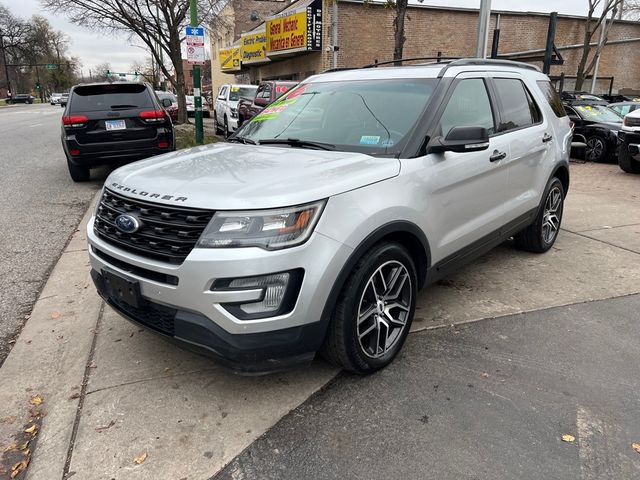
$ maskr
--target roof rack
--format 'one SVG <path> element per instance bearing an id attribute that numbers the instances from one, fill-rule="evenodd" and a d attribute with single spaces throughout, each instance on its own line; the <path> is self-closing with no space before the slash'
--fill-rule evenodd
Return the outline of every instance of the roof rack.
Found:
<path id="1" fill-rule="evenodd" d="M 386 61 L 382 62 L 377 62 L 360 67 L 361 68 L 376 68 L 380 66 L 392 64 L 400 63 L 400 67 L 403 62 L 412 61 L 420 61 L 427 60 L 436 61 L 436 63 L 443 63 L 447 61 L 457 60 L 461 57 L 452 57 L 434 56 L 429 57 L 420 57 L 404 58 L 393 60 Z"/>
<path id="2" fill-rule="evenodd" d="M 465 66 L 506 66 L 531 70 L 541 72 L 540 68 L 534 65 L 522 62 L 508 60 L 494 59 L 466 58 L 468 59 L 460 59 L 449 62 L 441 71 L 438 76 L 438 78 L 442 78 L 448 69 L 452 67 Z"/>

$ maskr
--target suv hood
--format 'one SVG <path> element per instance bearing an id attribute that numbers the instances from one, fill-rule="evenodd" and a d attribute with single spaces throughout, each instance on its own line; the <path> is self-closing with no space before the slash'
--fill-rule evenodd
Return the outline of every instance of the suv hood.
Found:
<path id="1" fill-rule="evenodd" d="M 394 158 L 377 158 L 360 153 L 324 151 L 283 147 L 260 146 L 220 143 L 171 153 L 141 161 L 119 168 L 110 175 L 105 184 L 109 188 L 124 195 L 170 205 L 180 205 L 197 208 L 224 210 L 274 208 L 301 204 L 322 199 L 396 176 L 400 170 L 400 162 Z"/>

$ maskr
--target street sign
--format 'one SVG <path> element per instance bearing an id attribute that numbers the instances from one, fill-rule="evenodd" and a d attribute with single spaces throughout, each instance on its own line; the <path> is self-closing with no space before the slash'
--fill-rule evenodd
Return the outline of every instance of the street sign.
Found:
<path id="1" fill-rule="evenodd" d="M 56 64 L 47 64 L 46 67 L 48 70 L 54 70 L 58 68 L 58 65 Z"/>
<path id="2" fill-rule="evenodd" d="M 186 33 L 187 61 L 191 64 L 204 64 L 206 59 L 205 56 L 205 36 L 204 27 L 200 26 L 196 27 L 186 26 Z"/>

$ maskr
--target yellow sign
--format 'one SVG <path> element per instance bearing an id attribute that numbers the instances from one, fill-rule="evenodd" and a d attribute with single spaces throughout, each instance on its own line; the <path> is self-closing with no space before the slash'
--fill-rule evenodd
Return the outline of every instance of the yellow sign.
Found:
<path id="1" fill-rule="evenodd" d="M 271 19 L 266 22 L 267 38 L 267 46 L 269 53 L 284 51 L 295 51 L 307 49 L 307 16 L 306 11 L 302 11 L 278 18 Z"/>
<path id="2" fill-rule="evenodd" d="M 241 54 L 239 45 L 234 47 L 224 48 L 219 50 L 219 56 L 221 68 L 222 71 L 239 71 L 241 68 Z"/>
<path id="3" fill-rule="evenodd" d="M 242 64 L 248 64 L 268 61 L 267 56 L 267 38 L 265 30 L 260 32 L 243 34 L 241 38 L 241 60 Z"/>

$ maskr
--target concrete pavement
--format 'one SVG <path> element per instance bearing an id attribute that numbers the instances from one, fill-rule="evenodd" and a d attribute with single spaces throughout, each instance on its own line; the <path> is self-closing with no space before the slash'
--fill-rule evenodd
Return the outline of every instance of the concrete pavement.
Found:
<path id="1" fill-rule="evenodd" d="M 97 171 L 94 175 L 95 181 L 84 184 L 76 184 L 70 179 L 60 141 L 60 119 L 64 110 L 58 106 L 33 104 L 29 105 L 15 105 L 0 109 L 0 190 L 2 197 L 0 204 L 0 252 L 0 343 L 0 366 L 3 361 L 45 282 L 49 273 L 84 213 L 88 204 L 105 177 L 105 171 Z"/>
<path id="2" fill-rule="evenodd" d="M 42 396 L 46 413 L 32 450 L 28 479 L 81 478 L 203 479 L 211 477 L 283 417 L 334 377 L 337 372 L 321 362 L 286 374 L 259 378 L 236 377 L 207 360 L 179 349 L 133 327 L 102 304 L 90 284 L 82 227 L 62 256 L 10 356 L 0 371 L 0 444 L 10 444 L 12 437 L 31 425 L 32 395 Z M 574 165 L 571 192 L 566 208 L 564 226 L 572 232 L 562 231 L 554 250 L 542 256 L 514 251 L 508 244 L 487 255 L 454 276 L 422 292 L 414 329 L 434 328 L 505 315 L 620 296 L 640 292 L 640 252 L 628 238 L 627 230 L 639 226 L 640 200 L 635 196 L 640 178 L 626 175 L 612 165 Z M 403 392 L 412 390 L 411 382 L 423 382 L 429 366 L 425 359 L 441 353 L 430 350 L 433 342 L 442 341 L 442 332 L 426 332 L 410 338 L 409 348 L 393 371 L 401 370 L 402 383 L 393 385 L 396 396 L 387 403 L 409 404 L 414 400 Z M 509 349 L 528 348 L 529 334 L 512 334 Z M 349 380 L 364 390 L 387 373 L 373 377 Z M 455 346 L 457 337 L 469 343 L 471 337 L 453 331 L 448 342 Z M 607 380 L 610 370 L 598 371 L 595 364 L 594 378 Z M 502 451 L 502 444 L 496 441 L 486 454 L 490 456 Z M 500 319 L 506 330 L 521 317 Z M 541 431 L 533 429 L 527 438 L 539 443 Z M 424 348 L 413 348 L 415 338 L 425 338 Z M 505 347 L 496 342 L 492 348 L 503 356 Z M 548 325 L 552 340 L 562 335 Z M 422 458 L 434 463 L 439 459 L 422 453 Z M 547 371 L 541 367 L 539 380 L 542 384 Z M 337 431 L 336 446 L 345 444 Z M 566 362 L 577 362 L 576 357 L 564 356 Z M 625 378 L 626 386 L 634 387 L 633 380 Z M 536 358 L 531 352 L 522 363 Z M 453 415 L 442 406 L 442 415 Z M 425 409 L 432 397 L 424 397 Z"/>

